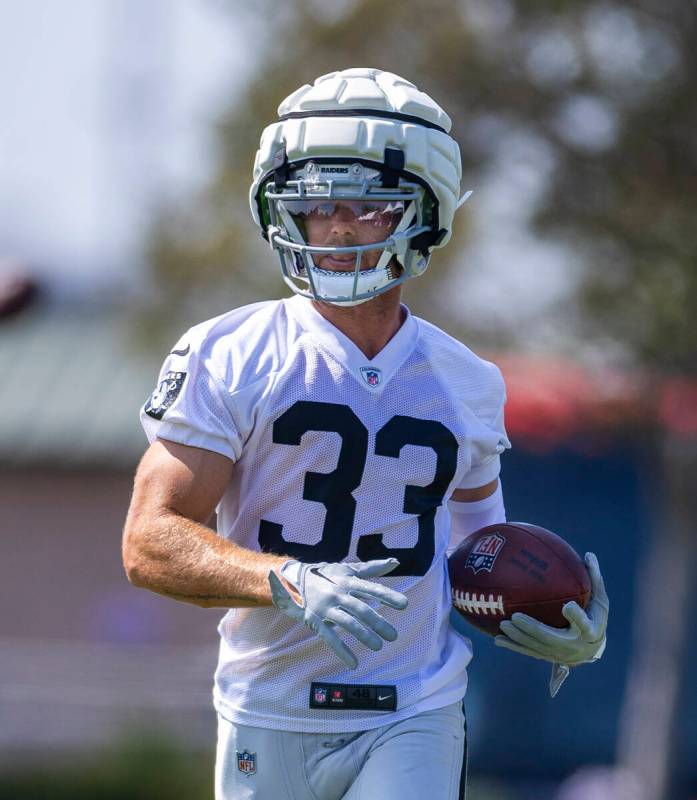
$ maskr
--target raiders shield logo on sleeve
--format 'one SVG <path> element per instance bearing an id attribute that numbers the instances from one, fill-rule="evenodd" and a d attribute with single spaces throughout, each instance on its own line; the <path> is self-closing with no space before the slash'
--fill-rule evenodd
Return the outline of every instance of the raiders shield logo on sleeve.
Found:
<path id="1" fill-rule="evenodd" d="M 171 407 L 179 394 L 184 382 L 187 373 L 181 372 L 170 371 L 165 376 L 146 403 L 144 407 L 145 413 L 156 419 L 161 420 L 167 409 Z"/>

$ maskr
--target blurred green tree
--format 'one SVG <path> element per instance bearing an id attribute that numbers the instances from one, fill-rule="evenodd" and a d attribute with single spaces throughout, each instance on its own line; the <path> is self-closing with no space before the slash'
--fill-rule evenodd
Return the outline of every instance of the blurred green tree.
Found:
<path id="1" fill-rule="evenodd" d="M 0 797 L 21 800 L 91 800 L 97 796 L 102 800 L 171 800 L 178 797 L 188 800 L 206 800 L 213 796 L 214 756 L 213 751 L 200 752 L 169 739 L 161 731 L 132 729 L 115 741 L 112 749 L 66 755 L 55 764 L 38 761 L 29 770 L 21 759 L 13 767 L 8 764 L 0 776 Z"/>
<path id="2" fill-rule="evenodd" d="M 218 168 L 207 190 L 181 207 L 164 209 L 154 228 L 149 248 L 161 313 L 149 309 L 148 320 L 176 320 L 166 334 L 172 338 L 185 324 L 243 303 L 287 293 L 271 255 L 258 238 L 248 215 L 247 196 L 253 158 L 262 128 L 275 118 L 276 104 L 299 85 L 327 72 L 353 66 L 374 66 L 412 78 L 449 112 L 462 151 L 466 186 L 482 186 L 516 132 L 533 145 L 519 154 L 533 172 L 545 164 L 545 189 L 530 201 L 530 221 L 539 235 L 559 243 L 583 269 L 570 277 L 579 287 L 559 326 L 559 346 L 577 354 L 595 352 L 640 376 L 642 402 L 649 411 L 641 437 L 651 446 L 656 494 L 665 499 L 641 588 L 666 584 L 659 571 L 672 577 L 660 598 L 637 592 L 640 639 L 628 693 L 618 758 L 640 774 L 647 800 L 659 800 L 667 794 L 669 741 L 679 676 L 683 613 L 694 574 L 697 508 L 697 329 L 697 226 L 694 221 L 694 199 L 697 195 L 697 17 L 696 4 L 672 0 L 534 0 L 290 0 L 284 4 L 259 0 L 255 4 L 229 3 L 236 24 L 246 26 L 255 67 L 249 82 L 218 123 Z M 405 293 L 412 308 L 467 340 L 494 347 L 526 341 L 514 328 L 477 328 L 469 318 L 465 290 L 453 294 L 454 274 L 461 270 L 469 215 L 461 216 L 453 245 L 436 255 L 430 271 Z"/>

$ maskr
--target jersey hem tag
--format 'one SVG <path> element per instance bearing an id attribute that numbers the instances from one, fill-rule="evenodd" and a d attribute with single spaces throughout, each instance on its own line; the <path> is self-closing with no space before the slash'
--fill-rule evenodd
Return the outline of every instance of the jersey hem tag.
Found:
<path id="1" fill-rule="evenodd" d="M 397 710 L 397 688 L 393 685 L 339 684 L 312 682 L 310 696 L 310 708 L 321 710 L 340 710 L 391 711 Z"/>

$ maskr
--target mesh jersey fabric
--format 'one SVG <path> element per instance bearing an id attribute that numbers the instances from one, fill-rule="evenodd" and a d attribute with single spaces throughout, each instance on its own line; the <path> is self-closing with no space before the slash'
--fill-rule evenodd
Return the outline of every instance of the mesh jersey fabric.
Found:
<path id="1" fill-rule="evenodd" d="M 286 553 L 303 561 L 349 561 L 398 556 L 402 573 L 379 580 L 408 596 L 409 606 L 403 612 L 380 606 L 380 612 L 398 630 L 399 638 L 376 652 L 346 638 L 360 660 L 357 670 L 348 670 L 320 638 L 273 607 L 229 609 L 219 624 L 221 640 L 214 692 L 215 707 L 224 717 L 242 724 L 304 732 L 334 732 L 369 729 L 460 700 L 466 691 L 466 667 L 472 656 L 470 643 L 447 624 L 451 605 L 446 556 L 451 524 L 447 501 L 455 488 L 485 485 L 499 474 L 499 454 L 510 445 L 503 426 L 504 384 L 499 370 L 432 325 L 405 312 L 403 326 L 372 361 L 301 296 L 241 308 L 193 328 L 184 335 L 163 366 L 161 380 L 174 369 L 187 376 L 160 420 L 141 412 L 148 439 L 158 437 L 219 452 L 236 461 L 232 479 L 218 507 L 218 533 L 250 549 Z M 392 712 L 309 709 L 310 684 L 314 681 L 397 685 L 398 708 Z"/>

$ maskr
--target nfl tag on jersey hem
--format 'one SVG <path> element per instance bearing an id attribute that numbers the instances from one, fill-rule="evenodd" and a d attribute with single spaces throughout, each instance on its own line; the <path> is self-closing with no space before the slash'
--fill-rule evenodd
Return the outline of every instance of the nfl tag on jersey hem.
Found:
<path id="1" fill-rule="evenodd" d="M 314 709 L 326 710 L 396 711 L 397 707 L 397 689 L 395 685 L 337 684 L 312 682 L 311 686 L 310 699 L 310 707 Z"/>

